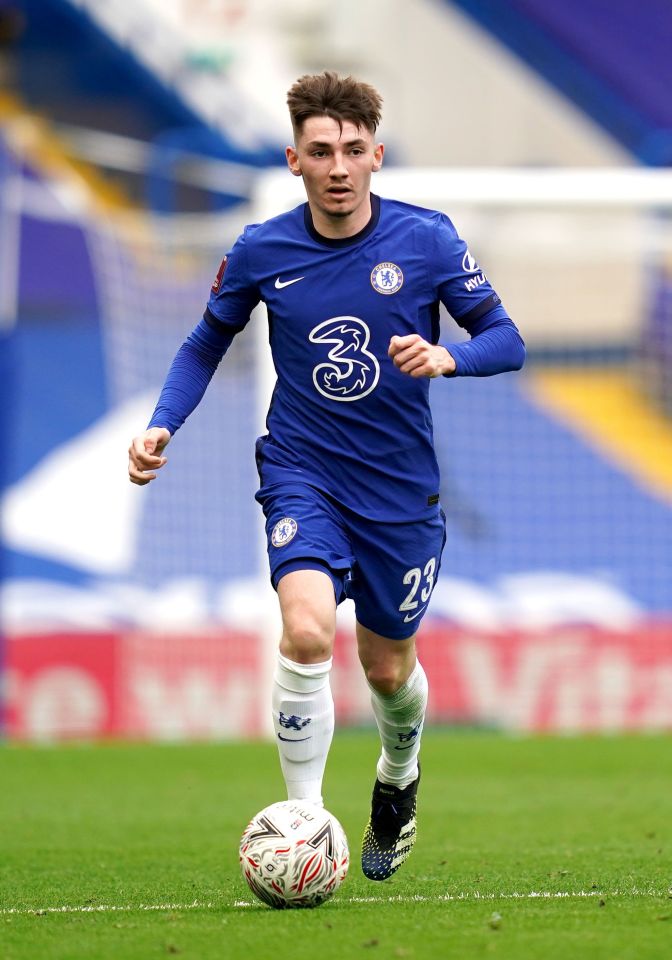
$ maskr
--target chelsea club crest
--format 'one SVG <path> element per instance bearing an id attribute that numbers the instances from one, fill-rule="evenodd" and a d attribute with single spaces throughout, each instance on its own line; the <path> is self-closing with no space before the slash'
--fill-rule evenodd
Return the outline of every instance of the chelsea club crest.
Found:
<path id="1" fill-rule="evenodd" d="M 297 522 L 291 518 L 285 517 L 278 521 L 274 527 L 271 536 L 271 542 L 274 547 L 278 548 L 284 546 L 292 540 L 296 534 L 298 527 Z"/>
<path id="2" fill-rule="evenodd" d="M 373 268 L 370 279 L 373 287 L 378 293 L 385 295 L 390 295 L 396 293 L 402 287 L 404 279 L 402 270 L 395 264 L 391 262 L 383 262 Z"/>

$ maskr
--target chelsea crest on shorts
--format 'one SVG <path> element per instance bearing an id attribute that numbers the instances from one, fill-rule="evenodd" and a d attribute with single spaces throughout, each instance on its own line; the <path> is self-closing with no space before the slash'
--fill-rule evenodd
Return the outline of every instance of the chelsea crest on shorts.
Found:
<path id="1" fill-rule="evenodd" d="M 274 547 L 279 548 L 284 546 L 290 542 L 296 535 L 298 528 L 297 522 L 293 518 L 284 517 L 275 524 L 271 536 L 271 542 Z"/>

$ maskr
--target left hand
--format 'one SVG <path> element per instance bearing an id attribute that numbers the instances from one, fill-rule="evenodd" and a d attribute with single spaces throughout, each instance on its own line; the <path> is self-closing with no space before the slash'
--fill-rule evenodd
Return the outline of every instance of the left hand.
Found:
<path id="1" fill-rule="evenodd" d="M 454 372 L 456 368 L 455 360 L 445 347 L 432 344 L 425 340 L 419 334 L 412 334 L 405 336 L 393 336 L 390 341 L 388 354 L 396 366 L 401 372 L 416 378 L 424 376 L 433 378 Z"/>

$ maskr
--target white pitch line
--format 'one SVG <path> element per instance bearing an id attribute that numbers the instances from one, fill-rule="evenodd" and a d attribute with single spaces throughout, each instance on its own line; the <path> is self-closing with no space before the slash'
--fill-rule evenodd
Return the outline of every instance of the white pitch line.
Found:
<path id="1" fill-rule="evenodd" d="M 376 903 L 433 903 L 470 901 L 474 902 L 510 900 L 615 898 L 634 897 L 645 898 L 672 899 L 672 889 L 666 891 L 632 888 L 622 890 L 602 891 L 596 890 L 562 891 L 495 892 L 483 893 L 478 891 L 428 896 L 419 894 L 408 896 L 400 895 L 384 897 L 339 897 L 322 908 L 341 903 L 357 904 Z M 207 910 L 221 909 L 227 904 L 196 901 L 185 904 L 174 903 L 127 905 L 68 905 L 39 908 L 0 908 L 0 915 L 29 915 L 105 913 L 156 912 L 168 911 L 177 912 L 202 909 Z M 246 908 L 259 905 L 259 901 L 235 900 L 232 905 L 237 908 Z"/>
<path id="2" fill-rule="evenodd" d="M 33 915 L 37 916 L 49 914 L 93 913 L 151 911 L 172 911 L 177 912 L 198 909 L 213 909 L 216 905 L 211 902 L 204 902 L 194 901 L 188 904 L 171 903 L 159 904 L 117 905 L 102 904 L 98 905 L 66 905 L 53 907 L 35 908 L 8 908 L 0 909 L 0 915 Z"/>
<path id="3" fill-rule="evenodd" d="M 428 896 L 418 894 L 408 896 L 400 895 L 385 897 L 362 897 L 336 898 L 331 904 L 346 903 L 356 904 L 371 903 L 428 903 L 480 901 L 554 899 L 611 898 L 634 897 L 661 898 L 672 898 L 672 889 L 664 892 L 652 889 L 644 890 L 634 888 L 630 890 L 615 890 L 607 892 L 597 890 L 561 891 L 544 891 L 484 893 L 477 891 L 454 894 L 440 894 Z M 258 905 L 258 901 L 234 901 L 234 906 L 244 908 Z"/>

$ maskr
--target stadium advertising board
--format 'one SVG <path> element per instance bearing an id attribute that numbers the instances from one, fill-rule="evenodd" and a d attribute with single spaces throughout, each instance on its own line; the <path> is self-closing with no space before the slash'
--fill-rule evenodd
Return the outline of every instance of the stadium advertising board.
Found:
<path id="1" fill-rule="evenodd" d="M 254 737 L 263 734 L 266 702 L 261 643 L 256 635 L 228 630 L 169 636 L 148 633 L 52 634 L 10 637 L 8 645 L 6 733 L 15 739 L 44 740 L 102 738 L 112 736 L 173 740 Z M 672 623 L 651 622 L 620 632 L 580 626 L 544 631 L 476 631 L 444 626 L 433 620 L 424 631 L 421 643 L 422 660 L 432 680 L 429 716 L 431 722 L 495 727 L 507 730 L 546 732 L 653 730 L 672 729 Z M 368 694 L 356 657 L 354 638 L 342 632 L 338 639 L 332 680 L 337 712 L 344 724 L 369 723 Z"/>

